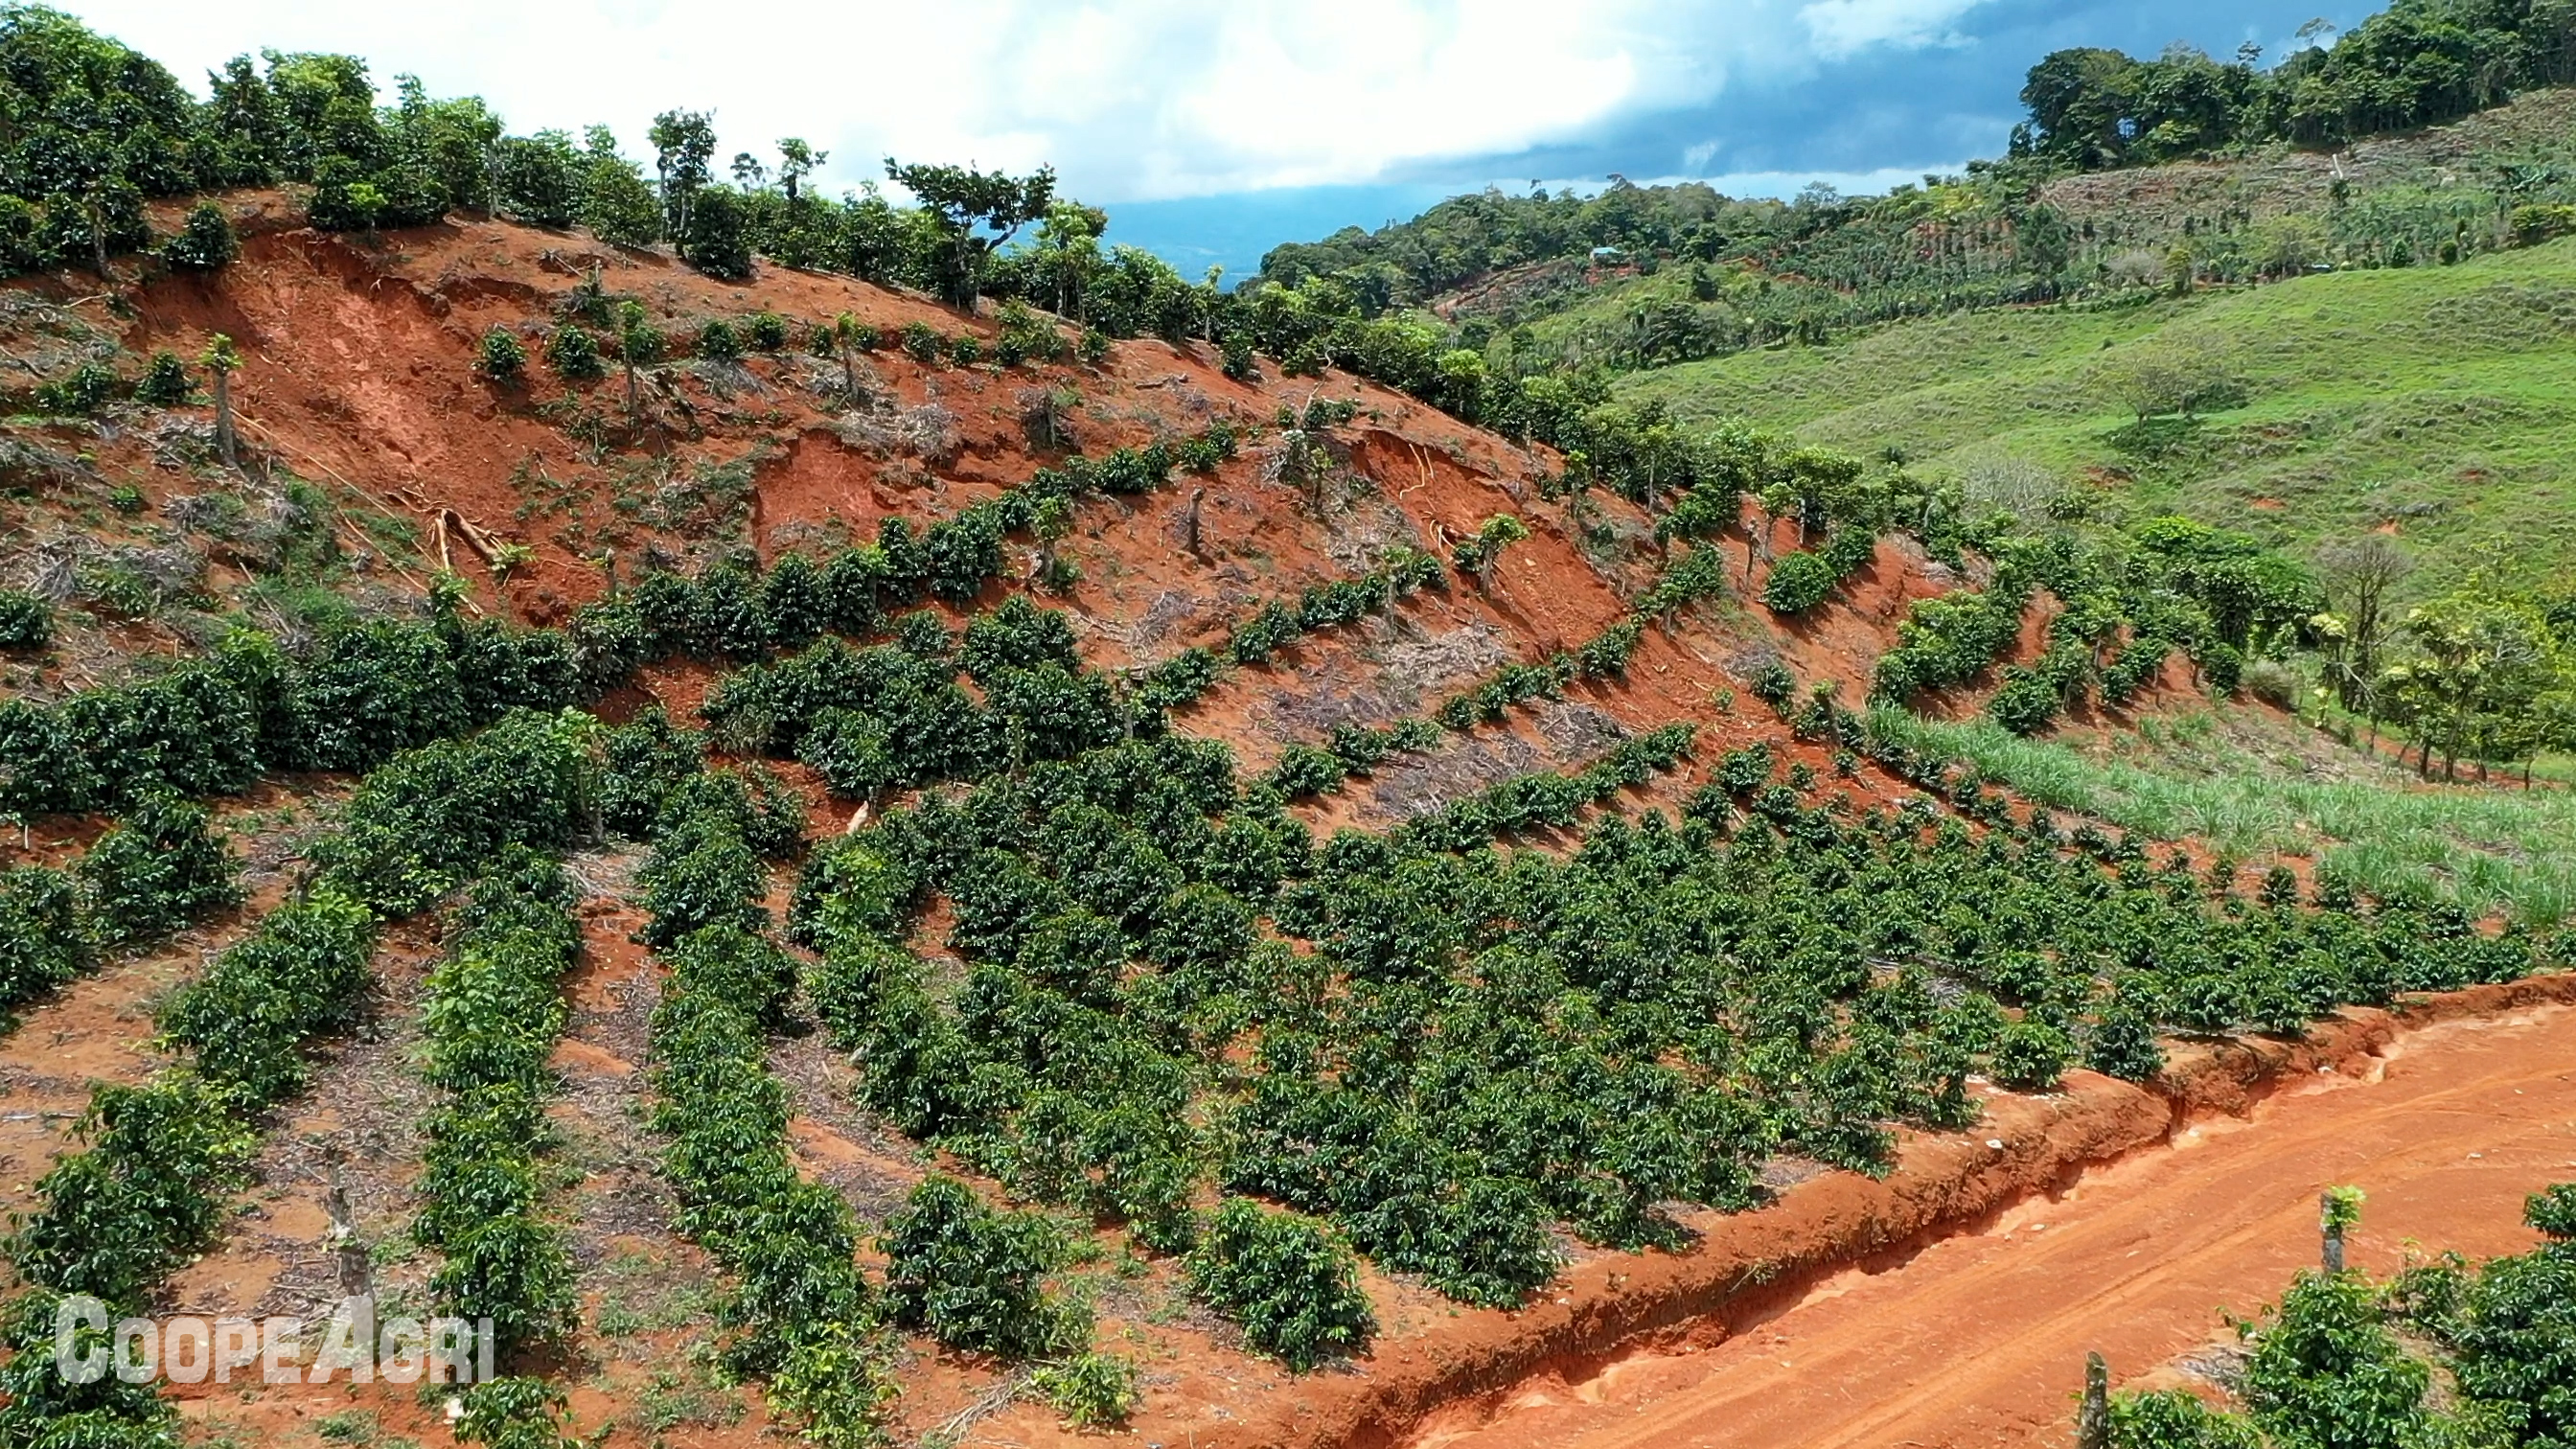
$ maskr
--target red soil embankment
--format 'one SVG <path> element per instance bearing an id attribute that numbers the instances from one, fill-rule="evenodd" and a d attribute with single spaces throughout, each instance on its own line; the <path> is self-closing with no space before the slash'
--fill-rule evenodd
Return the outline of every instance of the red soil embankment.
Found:
<path id="1" fill-rule="evenodd" d="M 1298 1397 L 1226 1437 L 1266 1445 L 1835 1445 L 2051 1443 L 2061 1440 L 2086 1349 L 2103 1349 L 2123 1382 L 2212 1337 L 2219 1306 L 2250 1313 L 2314 1255 L 2317 1191 L 2354 1181 L 2373 1194 L 2356 1261 L 2385 1270 L 2408 1238 L 2478 1254 L 2520 1249 L 2532 1236 L 2515 1225 L 2523 1193 L 2576 1172 L 2576 1011 L 2576 974 L 2559 974 L 2347 1014 L 2300 1043 L 2256 1042 L 2185 1051 L 2156 1091 L 2078 1072 L 2058 1097 L 1989 1099 L 1987 1122 L 1964 1136 L 1908 1136 L 1898 1169 L 1882 1182 L 1839 1173 L 1798 1185 L 1764 1211 L 1694 1221 L 1705 1237 L 1684 1254 L 1594 1258 L 1520 1314 L 1473 1314 L 1424 1337 L 1383 1343 L 1360 1376 Z"/>

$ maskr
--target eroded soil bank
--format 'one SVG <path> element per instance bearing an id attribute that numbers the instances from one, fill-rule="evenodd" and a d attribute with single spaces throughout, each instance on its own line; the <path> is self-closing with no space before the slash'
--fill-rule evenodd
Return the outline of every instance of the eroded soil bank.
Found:
<path id="1" fill-rule="evenodd" d="M 1800 1184 L 1760 1212 L 1695 1220 L 1703 1238 L 1683 1254 L 1593 1257 L 1521 1313 L 1472 1313 L 1385 1339 L 1355 1376 L 1311 1379 L 1223 1426 L 1194 1424 L 1195 1443 L 1501 1449 L 1538 1445 L 1955 1446 L 2065 1442 L 2085 1350 L 2105 1352 L 2120 1384 L 2171 1377 L 2166 1365 L 2218 1336 L 2221 1310 L 2250 1314 L 2316 1254 L 2316 1193 L 2330 1183 L 2359 1183 L 2371 1196 L 2355 1262 L 2385 1272 L 2414 1244 L 2485 1255 L 2529 1246 L 2518 1216 L 2525 1192 L 2576 1167 L 2576 973 L 2410 1001 L 2395 1012 L 2353 1011 L 2300 1043 L 2256 1042 L 2183 1050 L 2158 1091 L 2079 1073 L 2057 1097 L 1991 1099 L 1985 1124 L 1968 1135 L 1908 1138 L 1897 1170 L 1882 1182 L 1839 1173 Z"/>

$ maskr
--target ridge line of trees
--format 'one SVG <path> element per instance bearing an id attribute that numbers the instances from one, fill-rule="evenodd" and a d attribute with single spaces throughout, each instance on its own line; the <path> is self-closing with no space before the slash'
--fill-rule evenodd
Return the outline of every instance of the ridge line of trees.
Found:
<path id="1" fill-rule="evenodd" d="M 2298 49 L 2267 69 L 2260 47 L 2248 42 L 2224 63 L 2180 43 L 2153 59 L 2137 59 L 2116 50 L 2086 47 L 2055 51 L 2031 68 L 2020 96 L 2030 118 L 2014 131 L 2010 152 L 2088 171 L 2173 161 L 2271 142 L 2338 147 L 2366 136 L 2442 123 L 2505 102 L 2522 89 L 2576 81 L 2576 10 L 2560 0 L 2396 0 L 2327 44 L 2334 28 L 2318 20 L 2300 28 Z"/>

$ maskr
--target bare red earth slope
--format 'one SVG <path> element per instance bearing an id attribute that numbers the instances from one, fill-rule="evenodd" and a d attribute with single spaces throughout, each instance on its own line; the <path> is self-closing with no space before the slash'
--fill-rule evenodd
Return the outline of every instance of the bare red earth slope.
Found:
<path id="1" fill-rule="evenodd" d="M 262 519 L 318 509 L 352 568 L 330 584 L 363 611 L 409 608 L 444 562 L 470 581 L 476 609 L 546 623 L 645 569 L 863 540 L 888 516 L 934 521 L 1064 458 L 1237 424 L 1244 451 L 1210 475 L 1082 507 L 1060 552 L 1080 574 L 1060 595 L 1092 664 L 1125 668 L 1211 641 L 1259 603 L 1364 572 L 1396 544 L 1440 554 L 1502 512 L 1530 525 L 1484 587 L 1461 581 L 1230 676 L 1177 722 L 1263 769 L 1288 743 L 1412 713 L 1494 670 L 1582 644 L 1619 620 L 1665 562 L 1640 513 L 1595 496 L 1609 540 L 1589 539 L 1539 486 L 1560 464 L 1354 377 L 1227 379 L 1203 343 L 1121 342 L 1099 366 L 925 366 L 890 346 L 857 363 L 865 404 L 846 404 L 841 362 L 802 351 L 667 364 L 568 388 L 538 363 L 516 388 L 475 374 L 481 337 L 509 328 L 534 352 L 585 287 L 635 302 L 674 339 L 767 309 L 804 328 L 846 311 L 893 337 L 908 324 L 991 337 L 990 321 L 840 277 L 769 268 L 738 286 L 576 236 L 471 220 L 368 239 L 309 232 L 278 198 L 241 197 L 246 256 L 213 278 L 154 276 L 114 299 L 53 281 L 14 285 L 0 330 L 27 357 L 95 344 L 192 356 L 219 330 L 244 350 L 236 391 L 252 466 L 229 480 L 204 467 L 207 410 L 12 430 L 11 549 L 76 570 L 120 560 L 181 575 L 206 606 L 71 624 L 62 648 L 0 689 L 43 699 L 113 676 L 129 656 L 201 647 L 225 611 L 292 636 L 310 605 L 268 584 Z M 2372 1229 L 2477 1251 L 2514 1246 L 2509 1203 L 2566 1143 L 2571 1019 L 2412 1038 L 2376 1085 L 2281 1096 L 2242 1130 L 2162 1152 L 2176 1115 L 2241 1109 L 2274 1079 L 2348 1081 L 2399 1036 L 2383 1017 L 2352 1017 L 2312 1048 L 2217 1054 L 2186 1075 L 2178 1100 L 2079 1074 L 2062 1096 L 1994 1099 L 1974 1136 L 1912 1136 L 1888 1181 L 1803 1174 L 1764 1212 L 1690 1218 L 1702 1240 L 1682 1254 L 1581 1253 L 1559 1288 L 1515 1313 L 1465 1311 L 1417 1283 L 1367 1277 L 1386 1336 L 1354 1369 L 1293 1380 L 1207 1315 L 1169 1312 L 1171 1265 L 1153 1264 L 1099 1305 L 1103 1339 L 1145 1366 L 1140 1443 L 1366 1445 L 1490 1436 L 1493 1442 L 1974 1443 L 2050 1437 L 2085 1346 L 2141 1373 L 2205 1337 L 2217 1302 L 2250 1308 L 2306 1250 L 2294 1220 L 2325 1181 L 2358 1180 L 2379 1194 Z M 756 1394 L 715 1384 L 696 1355 L 709 1265 L 668 1227 L 672 1203 L 638 1113 L 643 1044 L 661 967 L 632 940 L 631 852 L 596 851 L 572 863 L 591 891 L 556 1120 L 575 1168 L 585 1326 L 551 1366 L 586 1425 L 614 1420 L 638 1442 L 751 1444 L 767 1427 Z M 1683 720 L 1701 728 L 1696 764 L 1627 798 L 1672 804 L 1729 748 L 1761 740 L 1859 807 L 1913 793 L 1864 763 L 1849 775 L 1741 690 L 1747 660 L 1774 653 L 1851 704 L 1909 602 L 1958 584 L 1890 541 L 1837 598 L 1789 627 L 1723 598 L 1648 630 L 1622 681 L 1588 681 L 1299 809 L 1315 828 L 1387 824 L 1518 772 L 1587 761 L 1620 736 Z M 342 1171 L 368 1237 L 399 1238 L 416 1169 L 412 1004 L 440 944 L 428 928 L 397 931 L 379 956 L 376 1010 L 272 1131 L 224 1242 L 172 1285 L 177 1305 L 198 1312 L 305 1311 L 330 1281 L 321 1175 Z M 38 1003 L 0 1044 L 0 1208 L 20 1208 L 97 1080 L 136 1080 L 155 1066 L 148 1007 L 275 902 L 346 782 L 301 778 L 222 808 L 252 858 L 250 904 Z M 929 1164 L 850 1101 L 845 1065 L 812 1038 L 778 1044 L 771 1067 L 792 1090 L 799 1166 L 879 1215 Z M 1011 1403 L 1009 1370 L 907 1343 L 900 1429 L 1023 1446 L 1072 1440 L 1042 1407 Z M 406 1392 L 201 1393 L 188 1406 L 206 1434 L 308 1444 L 329 1416 L 363 1408 L 387 1430 L 435 1441 L 446 1430 Z M 1350 401 L 1320 485 L 1284 479 L 1278 418 L 1320 399 Z M 657 700 L 687 717 L 712 681 L 704 667 L 668 666 L 610 704 L 617 715 Z M 27 853 L 65 858 L 100 822 L 46 822 Z M 2515 1174 L 2444 1157 L 2462 1132 Z M 1735 600 L 1753 595 L 1741 536 L 1728 541 Z M 2454 1003 L 2451 1011 L 2540 1002 L 2544 991 Z M 416 1284 L 424 1265 L 389 1257 L 386 1281 Z M 807 778 L 818 831 L 842 824 Z M 2162 1245 L 2157 1272 L 2130 1267 L 2142 1241 Z M 1032 425 L 1041 408 L 1061 414 L 1066 438 Z"/>

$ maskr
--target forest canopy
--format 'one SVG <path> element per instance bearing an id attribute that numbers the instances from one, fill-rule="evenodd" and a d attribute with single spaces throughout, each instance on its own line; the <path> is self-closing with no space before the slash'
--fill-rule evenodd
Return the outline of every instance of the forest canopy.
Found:
<path id="1" fill-rule="evenodd" d="M 2227 63 L 2180 44 L 2151 61 L 2096 47 L 2054 51 L 2031 69 L 2021 97 L 2030 118 L 2014 135 L 2012 150 L 2085 170 L 2160 163 L 2276 140 L 2306 146 L 2341 145 L 2368 135 L 2441 123 L 2501 103 L 2522 89 L 2576 80 L 2576 5 L 2564 0 L 2399 0 L 2327 45 L 2316 43 L 2329 28 L 2313 22 L 2301 30 L 2302 47 L 2272 67 L 2262 68 L 2260 48 L 2248 44 Z"/>

